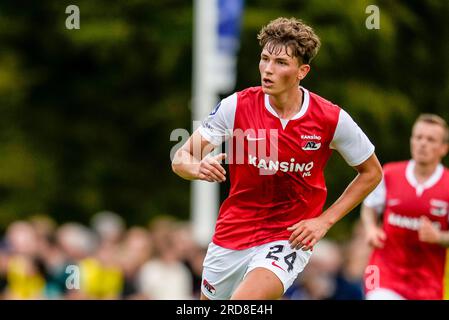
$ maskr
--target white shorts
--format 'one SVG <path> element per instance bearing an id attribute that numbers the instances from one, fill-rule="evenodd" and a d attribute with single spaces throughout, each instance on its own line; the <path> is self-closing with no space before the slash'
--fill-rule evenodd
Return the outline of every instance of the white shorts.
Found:
<path id="1" fill-rule="evenodd" d="M 284 293 L 289 288 L 308 262 L 312 253 L 312 250 L 304 251 L 301 249 L 297 250 L 291 249 L 287 240 L 280 240 L 243 250 L 233 250 L 224 248 L 210 242 L 203 265 L 203 271 L 201 287 L 202 293 L 208 298 L 212 300 L 224 300 L 230 299 L 234 291 L 247 274 L 255 268 L 262 267 L 271 271 L 279 278 L 283 285 L 284 289 Z"/>
<path id="2" fill-rule="evenodd" d="M 394 291 L 390 289 L 382 288 L 377 288 L 367 293 L 365 299 L 368 300 L 404 300 L 406 299 Z"/>

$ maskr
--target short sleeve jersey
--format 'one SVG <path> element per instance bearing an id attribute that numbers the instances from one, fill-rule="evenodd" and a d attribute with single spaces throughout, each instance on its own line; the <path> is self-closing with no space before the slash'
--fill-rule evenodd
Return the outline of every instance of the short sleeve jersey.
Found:
<path id="1" fill-rule="evenodd" d="M 299 113 L 289 120 L 280 119 L 270 103 L 269 96 L 263 93 L 261 87 L 252 87 L 232 95 L 222 100 L 204 121 L 199 129 L 200 134 L 211 143 L 218 145 L 227 139 L 229 144 L 228 153 L 230 188 L 229 195 L 221 205 L 213 239 L 214 243 L 223 247 L 233 249 L 244 249 L 272 241 L 289 239 L 290 233 L 287 228 L 303 219 L 311 218 L 319 216 L 325 203 L 327 192 L 323 171 L 333 149 L 337 150 L 350 166 L 357 166 L 369 158 L 374 152 L 374 147 L 365 134 L 346 112 L 336 105 L 302 87 L 297 90 L 303 90 L 303 102 Z"/>
<path id="2" fill-rule="evenodd" d="M 440 164 L 430 178 L 424 184 L 419 184 L 414 175 L 415 162 L 411 160 L 399 162 L 389 163 L 384 166 L 384 177 L 382 183 L 365 199 L 364 204 L 383 214 L 383 226 L 386 236 L 383 248 L 374 248 L 369 264 L 376 267 L 379 273 L 379 287 L 393 290 L 405 298 L 414 300 L 431 299 L 441 299 L 445 296 L 448 297 L 448 280 L 449 270 L 447 260 L 447 249 L 439 245 L 419 241 L 418 231 L 421 217 L 425 215 L 439 230 L 448 231 L 449 182 L 449 171 Z M 372 285 L 367 285 L 365 289 L 369 291 L 373 289 Z M 369 280 L 364 283 L 369 284 Z"/>

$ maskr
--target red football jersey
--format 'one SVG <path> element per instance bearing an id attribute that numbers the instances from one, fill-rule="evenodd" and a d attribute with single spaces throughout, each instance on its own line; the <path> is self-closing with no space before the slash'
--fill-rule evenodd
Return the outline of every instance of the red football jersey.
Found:
<path id="1" fill-rule="evenodd" d="M 449 178 L 449 171 L 440 165 L 428 182 L 421 186 L 417 184 L 413 174 L 414 161 L 405 161 L 388 164 L 384 166 L 385 206 L 383 221 L 383 228 L 386 234 L 386 239 L 383 248 L 377 248 L 373 250 L 369 265 L 376 266 L 379 273 L 379 284 L 381 288 L 391 289 L 407 299 L 442 299 L 444 295 L 444 282 L 447 271 L 446 269 L 447 249 L 439 245 L 426 243 L 419 240 L 418 233 L 420 217 L 425 216 L 429 218 L 433 224 L 442 230 L 448 230 Z M 366 292 L 376 288 L 366 287 Z"/>
<path id="2" fill-rule="evenodd" d="M 229 141 L 231 146 L 228 150 L 230 187 L 229 195 L 220 209 L 212 242 L 226 248 L 241 250 L 272 241 L 289 239 L 291 232 L 286 229 L 303 219 L 316 217 L 320 215 L 326 199 L 327 191 L 323 171 L 332 152 L 332 141 L 337 145 L 333 148 L 339 150 L 348 162 L 357 165 L 365 160 L 374 152 L 374 147 L 356 124 L 349 117 L 341 108 L 303 88 L 304 102 L 299 114 L 288 121 L 279 118 L 269 104 L 269 98 L 260 87 L 250 88 L 236 94 L 233 99 L 229 98 L 226 106 L 219 106 L 211 113 L 209 121 L 205 121 L 200 134 L 218 144 L 220 141 L 212 136 L 226 126 L 233 131 Z M 339 123 L 340 113 L 345 113 L 345 119 L 350 119 L 343 125 L 340 123 L 341 133 L 336 134 L 336 129 Z M 349 150 L 356 150 L 354 157 Z M 228 101 L 230 99 L 234 101 L 230 107 Z M 229 108 L 230 112 L 220 108 Z"/>

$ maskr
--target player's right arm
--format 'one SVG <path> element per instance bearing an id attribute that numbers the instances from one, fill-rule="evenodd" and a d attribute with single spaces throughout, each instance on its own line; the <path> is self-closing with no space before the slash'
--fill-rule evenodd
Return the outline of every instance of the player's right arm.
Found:
<path id="1" fill-rule="evenodd" d="M 198 130 L 196 130 L 185 143 L 175 154 L 172 163 L 172 170 L 181 177 L 188 180 L 203 180 L 211 182 L 222 182 L 226 180 L 226 170 L 221 166 L 220 162 L 226 158 L 226 154 L 222 153 L 215 156 L 208 156 L 209 154 L 216 146 L 211 143 L 202 136 Z"/>
<path id="2" fill-rule="evenodd" d="M 225 141 L 231 138 L 235 115 L 237 102 L 237 94 L 235 93 L 220 101 L 217 105 L 203 122 L 201 126 L 194 132 L 186 142 L 175 154 L 172 163 L 172 170 L 181 177 L 188 180 L 203 180 L 211 182 L 222 182 L 226 180 L 225 176 L 226 172 L 219 162 L 226 158 L 226 154 L 222 153 L 215 156 L 209 155 L 214 149 Z"/>

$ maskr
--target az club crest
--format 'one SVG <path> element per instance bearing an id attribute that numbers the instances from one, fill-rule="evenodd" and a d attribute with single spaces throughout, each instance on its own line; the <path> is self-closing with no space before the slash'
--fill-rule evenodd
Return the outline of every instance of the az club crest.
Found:
<path id="1" fill-rule="evenodd" d="M 307 141 L 302 147 L 302 149 L 307 151 L 310 150 L 317 150 L 321 147 L 321 143 L 316 142 L 312 141 Z"/>

